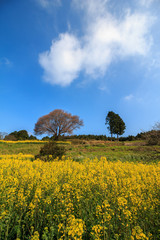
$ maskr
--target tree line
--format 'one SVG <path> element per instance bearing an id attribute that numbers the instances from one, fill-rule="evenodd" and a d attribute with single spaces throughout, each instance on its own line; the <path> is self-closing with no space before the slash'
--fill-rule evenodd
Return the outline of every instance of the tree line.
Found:
<path id="1" fill-rule="evenodd" d="M 48 114 L 41 117 L 40 117 L 35 125 L 34 131 L 36 135 L 49 134 L 53 135 L 55 139 L 59 139 L 63 134 L 67 134 L 71 135 L 72 134 L 74 130 L 78 129 L 82 126 L 84 125 L 83 120 L 80 119 L 79 116 L 75 115 L 71 115 L 71 114 L 64 111 L 65 110 L 56 109 Z M 106 117 L 106 119 L 105 123 L 111 135 L 111 139 L 116 133 L 117 137 L 117 138 L 125 132 L 126 127 L 124 122 L 120 116 L 112 111 L 109 111 Z"/>
<path id="2" fill-rule="evenodd" d="M 19 130 L 21 131 L 16 131 L 9 133 L 11 134 L 7 134 L 3 135 L 1 134 L 0 133 L 1 139 L 13 141 L 22 140 L 37 140 L 36 136 L 31 135 L 30 136 L 26 130 Z"/>
<path id="3" fill-rule="evenodd" d="M 72 115 L 72 114 L 60 109 L 56 109 L 48 114 L 43 116 L 39 118 L 35 125 L 34 131 L 35 135 L 41 135 L 46 134 L 47 136 L 42 138 L 42 140 L 59 140 L 70 139 L 99 140 L 111 140 L 113 141 L 117 139 L 121 141 L 126 141 L 126 140 L 130 141 L 139 139 L 143 139 L 147 136 L 151 136 L 154 141 L 157 137 L 157 129 L 160 129 L 160 123 L 157 123 L 154 130 L 147 134 L 141 133 L 136 136 L 120 137 L 125 132 L 126 126 L 124 122 L 120 116 L 113 111 L 109 111 L 105 119 L 105 124 L 111 136 L 109 138 L 105 135 L 94 135 L 90 134 L 86 135 L 72 135 L 74 130 L 78 129 L 84 125 L 83 120 L 76 115 Z M 26 130 L 21 130 L 19 131 L 14 131 L 7 135 L 3 133 L 0 133 L 0 138 L 6 140 L 10 140 L 14 141 L 19 140 L 36 140 L 38 137 L 31 135 L 30 136 Z"/>

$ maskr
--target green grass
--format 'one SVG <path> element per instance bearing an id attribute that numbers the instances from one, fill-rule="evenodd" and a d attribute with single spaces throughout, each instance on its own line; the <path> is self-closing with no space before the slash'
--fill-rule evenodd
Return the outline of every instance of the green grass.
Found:
<path id="1" fill-rule="evenodd" d="M 128 142 L 131 144 L 128 146 L 121 142 L 116 142 L 94 141 L 83 141 L 79 142 L 73 141 L 72 144 L 64 144 L 67 150 L 67 151 L 66 155 L 71 157 L 72 158 L 77 161 L 81 161 L 85 158 L 90 158 L 92 159 L 96 157 L 99 158 L 103 156 L 110 160 L 115 161 L 113 160 L 130 161 L 139 161 L 148 163 L 152 162 L 156 162 L 160 160 L 160 146 L 143 146 L 142 142 Z M 18 144 L 12 143 L 5 143 L 1 142 L 0 145 L 0 155 L 3 154 L 19 154 L 17 153 L 30 154 L 37 155 L 39 152 L 44 143 L 38 142 L 40 143 L 16 143 Z M 59 143 L 62 144 L 62 142 Z"/>
<path id="2" fill-rule="evenodd" d="M 96 157 L 99 158 L 103 156 L 104 156 L 109 160 L 134 161 L 150 163 L 151 162 L 156 162 L 160 160 L 160 146 L 137 146 L 139 145 L 133 146 L 128 146 L 120 145 L 115 142 L 111 144 L 106 142 L 103 146 L 101 142 L 98 143 L 100 144 L 96 144 L 92 143 L 84 145 L 85 144 L 74 145 L 67 151 L 67 155 L 78 161 L 83 159 L 84 158 L 88 157 L 92 159 Z"/>
<path id="3" fill-rule="evenodd" d="M 0 155 L 5 154 L 16 154 L 20 153 L 27 154 L 31 154 L 35 155 L 39 153 L 41 146 L 45 143 L 41 144 L 43 143 L 25 143 L 27 144 L 23 143 L 2 143 L 1 141 L 0 146 Z"/>

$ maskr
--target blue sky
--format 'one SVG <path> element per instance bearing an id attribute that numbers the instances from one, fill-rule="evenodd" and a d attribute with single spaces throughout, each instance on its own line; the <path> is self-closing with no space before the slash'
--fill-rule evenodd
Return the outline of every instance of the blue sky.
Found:
<path id="1" fill-rule="evenodd" d="M 80 0 L 1 0 L 0 5 L 0 92 L 1 96 L 0 109 L 0 131 L 9 133 L 16 130 L 26 129 L 29 133 L 33 133 L 34 126 L 38 118 L 56 109 L 62 109 L 74 115 L 78 115 L 84 122 L 84 127 L 74 132 L 76 134 L 104 134 L 109 135 L 105 125 L 105 118 L 109 110 L 119 114 L 126 124 L 126 131 L 124 135 L 135 135 L 140 132 L 150 130 L 154 124 L 160 120 L 160 31 L 159 27 L 160 21 L 160 4 L 159 0 Z"/>

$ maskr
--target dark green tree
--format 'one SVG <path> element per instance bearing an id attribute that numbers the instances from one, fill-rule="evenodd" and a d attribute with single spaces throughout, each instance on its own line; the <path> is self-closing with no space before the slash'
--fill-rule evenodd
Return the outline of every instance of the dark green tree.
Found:
<path id="1" fill-rule="evenodd" d="M 6 139 L 4 140 L 25 140 L 29 139 L 29 136 L 27 131 L 25 130 L 19 130 L 21 131 L 16 131 L 12 132 L 4 138 Z"/>
<path id="2" fill-rule="evenodd" d="M 25 130 L 21 130 L 17 132 L 17 136 L 18 140 L 25 140 L 29 139 L 29 136 L 27 131 Z"/>
<path id="3" fill-rule="evenodd" d="M 37 138 L 35 136 L 31 135 L 30 135 L 28 139 L 31 140 L 37 140 Z"/>
<path id="4" fill-rule="evenodd" d="M 108 125 L 107 128 L 109 131 L 111 135 L 111 139 L 112 138 L 114 133 L 115 134 L 117 135 L 117 138 L 125 132 L 126 127 L 124 122 L 120 116 L 112 111 L 109 111 L 106 117 L 106 119 L 105 124 Z"/>
<path id="5" fill-rule="evenodd" d="M 112 111 L 109 111 L 106 117 L 106 119 L 105 124 L 108 125 L 107 128 L 109 131 L 111 135 L 111 139 L 113 137 L 115 125 L 116 114 Z"/>

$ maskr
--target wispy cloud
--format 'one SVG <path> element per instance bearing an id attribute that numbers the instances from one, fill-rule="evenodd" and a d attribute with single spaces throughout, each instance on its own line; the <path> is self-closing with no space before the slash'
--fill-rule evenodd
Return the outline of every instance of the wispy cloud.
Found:
<path id="1" fill-rule="evenodd" d="M 152 38 L 150 34 L 150 28 L 153 23 L 153 17 L 146 12 L 140 13 L 138 10 L 132 13 L 128 10 L 124 10 L 123 17 L 119 18 L 112 15 L 108 9 L 108 0 L 89 0 L 83 1 L 77 0 L 73 0 L 73 3 L 76 8 L 83 11 L 86 23 L 83 35 L 79 39 L 74 33 L 66 33 L 60 34 L 58 40 L 53 41 L 49 51 L 44 52 L 39 55 L 39 62 L 44 70 L 44 80 L 52 84 L 58 84 L 62 86 L 70 85 L 79 75 L 81 71 L 93 78 L 99 77 L 104 75 L 113 61 L 134 56 L 145 56 L 148 52 L 152 43 Z"/>
<path id="2" fill-rule="evenodd" d="M 149 7 L 152 3 L 156 1 L 157 0 L 138 0 L 138 1 L 142 6 Z"/>
<path id="3" fill-rule="evenodd" d="M 61 0 L 36 0 L 37 3 L 42 7 L 46 9 L 47 9 L 53 6 L 60 5 L 61 5 Z"/>
<path id="4" fill-rule="evenodd" d="M 131 94 L 124 97 L 124 99 L 125 101 L 129 101 L 133 99 L 134 98 L 133 94 Z"/>
<path id="5" fill-rule="evenodd" d="M 142 97 L 140 92 L 136 94 L 135 95 L 131 94 L 128 95 L 123 98 L 124 101 L 129 103 L 133 103 L 138 104 L 136 103 L 140 104 L 144 104 L 145 103 L 145 99 L 147 99 L 146 96 L 144 96 Z"/>
<path id="6" fill-rule="evenodd" d="M 8 66 L 12 64 L 10 60 L 8 58 L 4 57 L 2 58 L 0 58 L 0 66 L 3 65 L 8 65 Z"/>
<path id="7" fill-rule="evenodd" d="M 150 63 L 147 65 L 149 65 L 149 69 L 147 70 L 151 70 L 152 68 L 156 69 L 154 68 L 160 68 L 160 52 L 158 52 L 153 56 L 155 57 L 150 58 Z"/>

